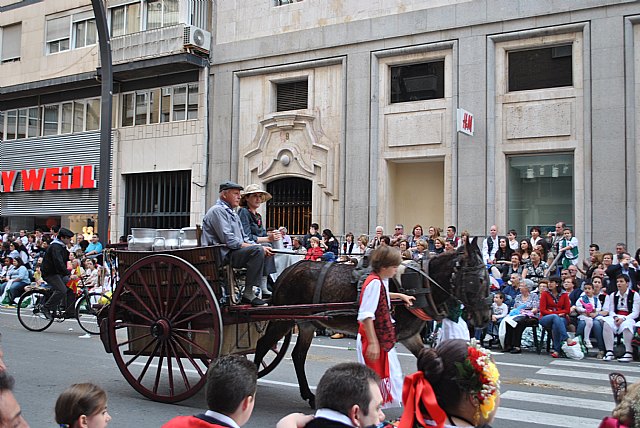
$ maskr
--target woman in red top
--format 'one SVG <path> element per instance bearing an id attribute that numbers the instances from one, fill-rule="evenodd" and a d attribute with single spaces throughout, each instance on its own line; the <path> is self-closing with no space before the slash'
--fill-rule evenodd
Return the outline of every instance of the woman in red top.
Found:
<path id="1" fill-rule="evenodd" d="M 566 328 L 568 322 L 570 310 L 570 303 L 569 296 L 561 286 L 560 278 L 556 276 L 549 277 L 548 291 L 543 291 L 540 298 L 540 312 L 541 316 L 540 323 L 544 328 L 552 332 L 554 351 L 550 354 L 554 358 L 559 358 L 562 345 L 565 340 L 569 346 L 573 346 L 577 343 L 574 339 L 569 339 Z"/>

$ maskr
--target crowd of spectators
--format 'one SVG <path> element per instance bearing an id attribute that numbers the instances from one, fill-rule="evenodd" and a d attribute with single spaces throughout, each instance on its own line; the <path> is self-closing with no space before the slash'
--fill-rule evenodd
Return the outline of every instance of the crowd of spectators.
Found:
<path id="1" fill-rule="evenodd" d="M 40 228 L 32 232 L 21 230 L 17 233 L 13 233 L 8 225 L 0 236 L 0 304 L 14 307 L 22 293 L 30 286 L 48 287 L 41 274 L 41 266 L 43 258 L 51 242 L 55 239 L 59 227 L 55 226 L 48 232 L 43 232 Z M 76 293 L 81 282 L 91 289 L 97 289 L 105 284 L 104 266 L 102 264 L 102 254 L 103 246 L 99 239 L 98 233 L 88 236 L 78 233 L 71 241 L 67 248 L 69 255 L 67 266 L 69 274 L 67 286 Z"/>

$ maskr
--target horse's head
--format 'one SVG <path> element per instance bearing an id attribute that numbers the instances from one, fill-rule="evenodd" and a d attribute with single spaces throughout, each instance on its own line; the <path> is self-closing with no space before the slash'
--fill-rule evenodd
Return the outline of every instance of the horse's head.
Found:
<path id="1" fill-rule="evenodd" d="M 471 243 L 467 243 L 459 251 L 459 256 L 456 264 L 455 275 L 453 279 L 454 293 L 456 297 L 463 303 L 469 316 L 468 322 L 475 327 L 483 327 L 491 320 L 491 306 L 492 300 L 490 294 L 490 283 L 486 267 L 482 259 L 482 255 L 477 243 L 477 236 Z"/>

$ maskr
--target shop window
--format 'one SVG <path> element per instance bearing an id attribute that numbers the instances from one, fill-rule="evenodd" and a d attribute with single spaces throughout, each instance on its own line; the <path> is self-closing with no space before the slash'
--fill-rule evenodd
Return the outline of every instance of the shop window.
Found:
<path id="1" fill-rule="evenodd" d="M 7 62 L 19 61 L 21 54 L 21 23 L 11 25 L 2 27 L 1 28 L 2 44 L 0 54 L 0 62 L 4 63 Z"/>
<path id="2" fill-rule="evenodd" d="M 189 84 L 188 87 L 187 110 L 187 120 L 192 119 L 198 119 L 198 84 Z"/>
<path id="3" fill-rule="evenodd" d="M 74 101 L 73 108 L 73 132 L 84 132 L 84 102 L 80 101 Z"/>
<path id="4" fill-rule="evenodd" d="M 161 108 L 160 115 L 161 122 L 169 122 L 171 119 L 171 102 L 172 88 L 162 88 Z"/>
<path id="5" fill-rule="evenodd" d="M 160 115 L 160 109 L 161 89 L 154 89 L 149 92 L 149 111 L 150 109 L 149 122 L 152 124 L 158 123 Z"/>
<path id="6" fill-rule="evenodd" d="M 393 66 L 391 68 L 391 103 L 397 103 L 444 98 L 444 60 L 416 64 Z"/>
<path id="7" fill-rule="evenodd" d="M 560 87 L 569 87 L 573 85 L 573 71 L 572 44 L 559 46 L 508 52 L 508 91 L 518 91 Z"/>
<path id="8" fill-rule="evenodd" d="M 1 112 L 0 110 L 0 141 L 3 141 L 4 139 L 4 122 L 5 124 L 4 117 L 5 117 L 4 112 Z"/>
<path id="9" fill-rule="evenodd" d="M 134 99 L 135 93 L 131 93 L 127 94 L 122 94 L 122 105 L 121 126 L 132 126 L 134 122 Z"/>
<path id="10" fill-rule="evenodd" d="M 58 134 L 59 106 L 60 105 L 49 105 L 43 107 L 43 135 L 46 136 L 54 135 Z"/>
<path id="11" fill-rule="evenodd" d="M 87 100 L 86 107 L 86 130 L 89 131 L 94 130 L 98 130 L 100 125 L 100 99 L 98 98 Z"/>
<path id="12" fill-rule="evenodd" d="M 33 107 L 28 109 L 27 128 L 27 137 L 37 137 L 41 135 L 40 122 L 40 115 L 41 115 L 39 107 Z"/>
<path id="13" fill-rule="evenodd" d="M 17 131 L 17 124 L 18 110 L 10 110 L 6 112 L 6 120 L 7 124 L 6 131 L 6 139 L 11 140 L 16 139 Z"/>
<path id="14" fill-rule="evenodd" d="M 303 109 L 308 109 L 308 83 L 307 79 L 297 81 L 278 83 L 276 85 L 276 111 L 278 112 Z"/>
<path id="15" fill-rule="evenodd" d="M 125 175 L 125 230 L 128 235 L 132 228 L 154 228 L 158 229 L 186 227 L 190 225 L 191 199 L 191 171 L 169 171 L 167 172 Z"/>
<path id="16" fill-rule="evenodd" d="M 62 104 L 61 109 L 61 125 L 60 132 L 63 134 L 70 133 L 72 132 L 73 112 L 73 102 L 67 102 Z"/>
<path id="17" fill-rule="evenodd" d="M 18 112 L 18 122 L 16 138 L 19 139 L 26 138 L 27 122 L 28 109 L 19 109 Z"/>
<path id="18" fill-rule="evenodd" d="M 141 92 L 136 94 L 135 119 L 135 125 L 143 125 L 147 124 L 148 99 L 148 92 Z"/>
<path id="19" fill-rule="evenodd" d="M 573 155 L 569 154 L 549 154 L 547 155 L 534 155 L 512 156 L 508 158 L 507 184 L 508 200 L 508 227 L 516 230 L 519 235 L 527 235 L 531 225 L 546 226 L 553 226 L 559 220 L 572 223 L 574 212 L 574 193 L 573 189 L 574 167 Z"/>
<path id="20" fill-rule="evenodd" d="M 185 120 L 186 116 L 186 98 L 187 90 L 186 86 L 181 86 L 177 87 L 174 87 L 172 96 L 173 98 L 172 102 L 173 116 L 173 121 Z"/>

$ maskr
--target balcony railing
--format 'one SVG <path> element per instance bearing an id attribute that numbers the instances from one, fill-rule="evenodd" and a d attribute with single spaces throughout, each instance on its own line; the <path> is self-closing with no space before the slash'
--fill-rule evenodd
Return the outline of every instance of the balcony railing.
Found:
<path id="1" fill-rule="evenodd" d="M 184 29 L 187 24 L 180 24 L 171 26 L 139 32 L 111 38 L 112 58 L 113 65 L 150 58 L 155 58 L 185 52 L 184 41 Z"/>

